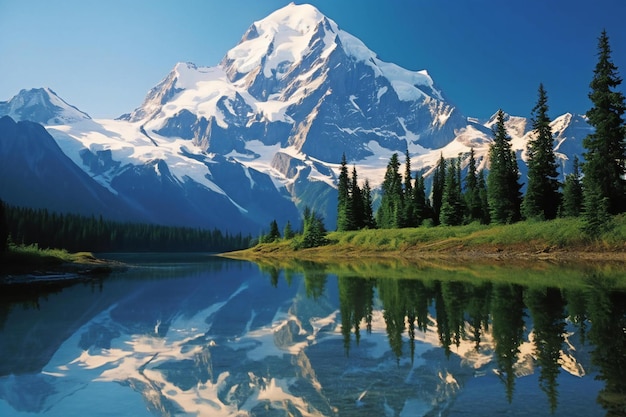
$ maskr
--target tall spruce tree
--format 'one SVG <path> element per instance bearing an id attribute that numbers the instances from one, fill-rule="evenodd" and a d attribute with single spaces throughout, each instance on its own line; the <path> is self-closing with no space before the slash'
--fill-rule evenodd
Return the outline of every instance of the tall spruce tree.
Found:
<path id="1" fill-rule="evenodd" d="M 351 225 L 352 217 L 350 199 L 350 184 L 347 163 L 346 156 L 343 152 L 341 163 L 340 172 L 338 180 L 338 194 L 337 217 L 337 230 L 342 231 L 351 230 Z"/>
<path id="2" fill-rule="evenodd" d="M 362 191 L 358 185 L 358 179 L 356 166 L 353 166 L 352 175 L 350 185 L 350 194 L 349 203 L 351 207 L 350 210 L 352 217 L 349 222 L 350 228 L 349 230 L 357 230 L 363 228 L 365 223 L 364 203 L 362 193 Z"/>
<path id="3" fill-rule="evenodd" d="M 420 226 L 424 220 L 428 217 L 429 213 L 429 209 L 425 193 L 425 183 L 423 175 L 421 173 L 417 173 L 415 181 L 415 185 L 413 189 L 413 204 L 415 208 L 415 225 Z"/>
<path id="4" fill-rule="evenodd" d="M 270 242 L 280 239 L 280 233 L 277 222 L 278 221 L 274 220 L 270 223 L 270 230 L 267 236 L 267 241 Z"/>
<path id="5" fill-rule="evenodd" d="M 532 110 L 532 119 L 533 136 L 529 141 L 527 147 L 528 180 L 526 193 L 522 205 L 522 214 L 529 219 L 535 218 L 542 219 L 554 219 L 558 213 L 561 197 L 559 190 L 560 185 L 558 179 L 557 165 L 553 147 L 553 136 L 548 113 L 547 95 L 542 83 L 538 90 L 538 102 Z"/>
<path id="6" fill-rule="evenodd" d="M 459 179 L 460 165 L 460 159 L 455 160 L 451 160 L 448 165 L 447 172 L 445 179 L 443 197 L 440 215 L 441 224 L 450 226 L 454 226 L 462 224 L 463 218 L 463 208 L 461 194 L 461 187 Z"/>
<path id="7" fill-rule="evenodd" d="M 413 227 L 417 226 L 417 222 L 415 210 L 415 206 L 413 196 L 412 174 L 411 169 L 411 161 L 409 152 L 407 147 L 405 154 L 405 162 L 404 185 L 403 189 L 404 199 L 403 197 L 404 205 L 404 212 L 401 227 Z"/>
<path id="8" fill-rule="evenodd" d="M 436 225 L 440 223 L 440 213 L 442 205 L 445 182 L 446 172 L 446 162 L 442 153 L 441 155 L 433 175 L 432 190 L 432 200 L 433 220 Z"/>
<path id="9" fill-rule="evenodd" d="M 478 186 L 478 176 L 474 149 L 473 146 L 470 150 L 467 173 L 465 179 L 465 192 L 463 196 L 467 210 L 467 218 L 468 222 L 476 221 L 480 221 L 483 217 L 480 194 L 480 190 Z"/>
<path id="10" fill-rule="evenodd" d="M 594 71 L 594 76 L 590 84 L 591 91 L 589 97 L 594 105 L 586 114 L 589 123 L 596 130 L 583 139 L 583 145 L 587 151 L 584 155 L 585 161 L 583 165 L 584 213 L 587 219 L 595 223 L 600 218 L 607 217 L 598 211 L 601 207 L 605 207 L 611 215 L 626 211 L 626 181 L 624 177 L 626 173 L 626 146 L 625 142 L 626 130 L 622 116 L 626 110 L 624 95 L 615 89 L 623 82 L 618 73 L 618 69 L 611 59 L 611 51 L 607 32 L 603 31 L 598 42 L 598 61 Z"/>
<path id="11" fill-rule="evenodd" d="M 488 200 L 488 192 L 485 179 L 485 172 L 482 168 L 478 175 L 478 187 L 480 199 L 481 213 L 481 219 L 480 217 L 481 224 L 490 224 L 490 212 Z"/>
<path id="12" fill-rule="evenodd" d="M 563 189 L 563 199 L 561 212 L 561 216 L 566 217 L 576 217 L 580 215 L 582 209 L 583 199 L 583 193 L 580 172 L 579 161 L 577 156 L 574 156 L 573 167 L 572 173 L 568 174 L 566 177 Z"/>
<path id="13" fill-rule="evenodd" d="M 504 112 L 500 109 L 497 114 L 497 120 L 494 130 L 494 141 L 489 148 L 490 170 L 487 178 L 488 198 L 491 222 L 501 224 L 512 223 L 520 220 L 521 216 L 520 210 L 521 198 L 519 179 L 519 171 L 515 154 L 512 150 L 509 137 L 505 127 Z"/>
<path id="14" fill-rule="evenodd" d="M 288 219 L 283 230 L 283 237 L 286 239 L 292 239 L 295 235 L 295 234 L 292 228 L 291 224 L 289 220 Z"/>
<path id="15" fill-rule="evenodd" d="M 362 192 L 364 212 L 364 228 L 372 229 L 376 229 L 376 223 L 373 212 L 373 204 L 371 192 L 371 188 L 368 179 L 366 179 L 363 188 Z"/>
<path id="16" fill-rule="evenodd" d="M 382 192 L 381 203 L 377 213 L 377 223 L 379 228 L 396 228 L 400 227 L 400 223 L 403 211 L 403 202 L 402 179 L 399 170 L 400 164 L 398 158 L 398 154 L 394 153 L 388 163 L 382 187 Z"/>

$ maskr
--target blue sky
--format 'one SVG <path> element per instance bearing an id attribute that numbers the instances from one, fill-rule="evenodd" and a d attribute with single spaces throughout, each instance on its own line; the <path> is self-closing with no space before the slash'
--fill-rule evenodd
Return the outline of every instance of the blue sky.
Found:
<path id="1" fill-rule="evenodd" d="M 590 106 L 587 96 L 596 61 L 597 39 L 602 30 L 606 29 L 610 39 L 614 60 L 622 76 L 626 76 L 626 0 L 310 0 L 312 4 L 344 29 L 359 38 L 382 59 L 412 70 L 427 69 L 447 98 L 467 116 L 487 118 L 499 108 L 514 115 L 528 116 L 536 101 L 538 84 L 542 81 L 548 93 L 552 118 L 566 112 L 584 113 Z M 287 4 L 287 0 L 0 0 L 0 101 L 9 99 L 23 88 L 50 87 L 67 101 L 94 117 L 116 117 L 140 105 L 148 90 L 164 78 L 177 62 L 188 61 L 203 66 L 214 66 L 236 44 L 252 22 Z"/>

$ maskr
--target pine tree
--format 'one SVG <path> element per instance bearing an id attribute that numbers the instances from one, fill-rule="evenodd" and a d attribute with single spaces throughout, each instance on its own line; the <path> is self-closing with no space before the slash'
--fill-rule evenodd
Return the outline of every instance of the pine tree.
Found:
<path id="1" fill-rule="evenodd" d="M 450 226 L 454 226 L 462 224 L 463 216 L 463 211 L 461 197 L 461 189 L 459 181 L 460 160 L 452 160 L 448 166 L 447 173 L 445 180 L 443 198 L 440 215 L 441 224 Z"/>
<path id="2" fill-rule="evenodd" d="M 411 169 L 411 161 L 409 152 L 407 148 L 405 155 L 405 168 L 403 193 L 404 211 L 401 227 L 413 227 L 417 226 L 417 222 L 415 210 L 415 206 L 413 196 L 412 176 Z"/>
<path id="3" fill-rule="evenodd" d="M 519 179 L 519 171 L 515 154 L 511 147 L 510 138 L 507 133 L 504 121 L 504 112 L 500 109 L 497 114 L 497 121 L 494 130 L 494 142 L 491 144 L 489 152 L 490 164 L 490 169 L 487 180 L 488 196 L 488 200 L 490 211 L 490 219 L 495 223 L 504 224 L 518 221 L 521 217 L 520 211 L 521 199 Z"/>
<path id="4" fill-rule="evenodd" d="M 373 203 L 371 193 L 371 188 L 368 180 L 366 179 L 363 187 L 362 194 L 363 200 L 364 214 L 363 219 L 364 221 L 363 228 L 374 229 L 376 228 L 376 222 L 374 218 L 373 211 Z"/>
<path id="5" fill-rule="evenodd" d="M 446 171 L 446 162 L 441 153 L 441 155 L 433 175 L 432 192 L 432 200 L 433 220 L 436 225 L 440 223 L 440 213 L 443 200 L 443 196 L 445 183 Z"/>
<path id="6" fill-rule="evenodd" d="M 419 227 L 429 214 L 429 208 L 427 205 L 427 201 L 425 193 L 425 183 L 423 175 L 420 173 L 416 175 L 415 183 L 415 187 L 413 189 L 413 204 L 415 208 L 415 225 Z"/>
<path id="7" fill-rule="evenodd" d="M 572 173 L 568 174 L 565 181 L 563 189 L 563 201 L 562 205 L 561 216 L 566 217 L 576 217 L 580 215 L 582 209 L 583 199 L 583 193 L 580 174 L 579 161 L 575 155 L 573 163 L 573 169 Z"/>
<path id="8" fill-rule="evenodd" d="M 290 221 L 288 220 L 283 230 L 283 235 L 284 239 L 292 239 L 295 235 L 295 234 L 292 228 Z"/>
<path id="9" fill-rule="evenodd" d="M 481 216 L 480 220 L 482 224 L 490 224 L 490 212 L 488 200 L 488 192 L 486 183 L 485 178 L 485 173 L 483 168 L 478 175 L 478 187 L 480 199 Z"/>
<path id="10" fill-rule="evenodd" d="M 386 171 L 384 180 L 382 184 L 382 194 L 381 203 L 377 213 L 377 223 L 380 228 L 396 228 L 400 227 L 401 219 L 403 211 L 403 204 L 402 180 L 399 171 L 400 165 L 398 159 L 398 154 L 394 153 L 390 159 Z"/>
<path id="11" fill-rule="evenodd" d="M 594 105 L 586 114 L 590 125 L 596 130 L 583 139 L 583 146 L 588 150 L 584 155 L 585 161 L 582 167 L 584 175 L 583 182 L 585 204 L 585 216 L 589 215 L 594 222 L 599 218 L 606 218 L 597 212 L 598 208 L 597 203 L 607 201 L 600 205 L 605 205 L 610 214 L 616 214 L 626 211 L 626 181 L 624 177 L 626 173 L 626 146 L 625 142 L 626 130 L 622 116 L 626 110 L 624 95 L 620 92 L 614 90 L 623 82 L 618 74 L 618 70 L 611 59 L 611 51 L 607 33 L 603 30 L 598 43 L 598 60 L 590 86 L 592 90 L 589 97 Z"/>
<path id="12" fill-rule="evenodd" d="M 274 220 L 270 223 L 270 230 L 267 239 L 268 242 L 272 242 L 281 238 L 277 222 L 278 221 Z"/>
<path id="13" fill-rule="evenodd" d="M 292 244 L 295 249 L 310 248 L 324 245 L 328 243 L 326 236 L 326 229 L 325 229 L 323 217 L 314 212 L 308 206 L 304 208 L 303 219 L 303 230 L 302 235 L 295 239 L 294 239 Z"/>
<path id="14" fill-rule="evenodd" d="M 364 215 L 365 217 L 364 209 L 362 192 L 358 185 L 356 166 L 353 166 L 352 175 L 350 186 L 350 195 L 349 202 L 350 208 L 349 212 L 352 217 L 349 222 L 349 230 L 357 230 L 363 228 L 365 222 Z"/>
<path id="15" fill-rule="evenodd" d="M 350 185 L 347 164 L 345 153 L 342 156 L 340 172 L 338 180 L 338 195 L 337 218 L 337 230 L 342 231 L 351 230 L 351 221 L 352 217 L 350 201 Z"/>
<path id="16" fill-rule="evenodd" d="M 467 218 L 468 222 L 476 221 L 480 221 L 483 217 L 479 187 L 478 186 L 478 176 L 476 164 L 474 148 L 471 147 L 468 165 L 468 171 L 465 178 L 465 188 L 464 199 L 467 210 Z"/>
<path id="17" fill-rule="evenodd" d="M 561 197 L 559 190 L 560 185 L 558 179 L 557 165 L 553 147 L 553 136 L 550 124 L 551 120 L 547 114 L 548 108 L 546 91 L 541 83 L 538 92 L 538 102 L 532 110 L 532 117 L 533 137 L 529 140 L 527 148 L 528 180 L 527 190 L 522 205 L 522 213 L 527 218 L 552 219 L 556 217 L 560 203 Z"/>

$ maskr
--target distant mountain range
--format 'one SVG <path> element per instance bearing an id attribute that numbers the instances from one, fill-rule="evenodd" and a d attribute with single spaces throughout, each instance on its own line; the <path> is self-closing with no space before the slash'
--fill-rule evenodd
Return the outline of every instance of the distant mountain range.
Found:
<path id="1" fill-rule="evenodd" d="M 336 227 L 336 181 L 340 158 L 344 152 L 350 164 L 355 164 L 361 180 L 368 179 L 374 188 L 381 183 L 387 163 L 392 153 L 410 151 L 413 169 L 428 172 L 440 157 L 466 156 L 473 146 L 481 167 L 485 167 L 494 119 L 481 121 L 464 116 L 445 96 L 426 71 L 410 71 L 382 61 L 360 41 L 310 5 L 289 5 L 252 24 L 240 41 L 215 67 L 199 67 L 190 63 L 180 63 L 148 93 L 141 106 L 115 120 L 95 119 L 67 103 L 49 88 L 24 90 L 7 102 L 0 102 L 0 114 L 12 117 L 0 120 L 0 197 L 8 203 L 44 207 L 121 219 L 200 227 L 215 227 L 233 232 L 260 233 L 272 220 L 299 225 L 301 212 L 307 205 L 323 215 L 329 230 Z M 572 156 L 582 154 L 582 139 L 591 129 L 582 115 L 567 114 L 554 118 L 555 150 L 565 173 L 570 172 Z M 506 126 L 519 157 L 523 183 L 525 179 L 525 147 L 530 134 L 530 120 L 508 115 Z M 44 125 L 51 137 L 25 120 Z"/>

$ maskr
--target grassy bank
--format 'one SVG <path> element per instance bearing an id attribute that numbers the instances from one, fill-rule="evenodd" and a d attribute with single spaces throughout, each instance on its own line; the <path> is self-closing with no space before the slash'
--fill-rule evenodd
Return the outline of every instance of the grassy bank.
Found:
<path id="1" fill-rule="evenodd" d="M 330 232 L 327 237 L 330 243 L 324 246 L 296 251 L 292 249 L 289 241 L 282 240 L 258 245 L 248 250 L 230 253 L 229 256 L 251 259 L 268 257 L 275 258 L 288 258 L 292 257 L 322 261 L 340 258 L 369 257 L 390 257 L 401 258 L 434 257 L 432 256 L 463 258 L 576 258 L 588 260 L 626 260 L 626 216 L 622 215 L 614 218 L 607 231 L 596 237 L 592 238 L 582 233 L 582 219 L 559 219 L 540 222 L 527 221 L 509 225 L 488 225 L 472 224 L 464 226 L 446 226 L 397 229 L 385 229 L 344 232 Z"/>
<path id="2" fill-rule="evenodd" d="M 41 276 L 66 273 L 71 274 L 85 274 L 107 272 L 111 270 L 111 266 L 109 262 L 103 261 L 96 258 L 89 252 L 68 253 L 70 252 L 60 249 L 45 249 L 39 248 L 37 244 L 29 245 L 20 245 L 10 244 L 7 251 L 0 255 L 1 262 L 0 269 L 0 284 L 3 280 L 3 277 L 18 275 Z M 25 280 L 30 279 L 27 277 L 23 277 L 19 280 Z"/>
<path id="3" fill-rule="evenodd" d="M 445 279 L 477 282 L 483 280 L 529 285 L 564 287 L 585 286 L 594 281 L 607 279 L 612 282 L 611 286 L 626 288 L 626 216 L 619 216 L 605 233 L 592 239 L 581 232 L 582 224 L 580 219 L 559 219 L 543 222 L 521 222 L 511 225 L 486 225 L 472 224 L 467 226 L 372 230 L 345 232 L 328 233 L 329 245 L 308 249 L 294 250 L 289 240 L 282 239 L 272 243 L 265 243 L 246 250 L 224 254 L 224 256 L 254 261 L 270 274 L 276 275 L 280 272 L 310 274 L 316 271 L 341 276 L 356 276 L 374 278 L 392 277 L 409 279 L 414 278 L 440 280 Z"/>

